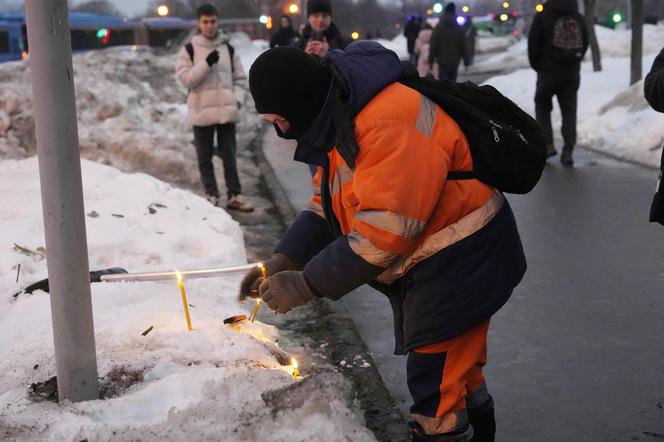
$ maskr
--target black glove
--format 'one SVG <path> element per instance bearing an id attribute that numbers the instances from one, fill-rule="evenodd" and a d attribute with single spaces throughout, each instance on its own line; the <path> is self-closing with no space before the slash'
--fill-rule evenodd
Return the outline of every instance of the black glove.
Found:
<path id="1" fill-rule="evenodd" d="M 259 296 L 258 292 L 258 288 L 262 280 L 262 271 L 257 267 L 255 267 L 245 275 L 240 287 L 239 300 L 242 301 L 249 297 L 250 298 L 255 298 Z M 277 253 L 263 263 L 269 276 L 287 270 L 301 270 L 302 266 L 294 262 L 286 255 Z"/>
<path id="2" fill-rule="evenodd" d="M 219 61 L 219 54 L 218 50 L 213 50 L 215 51 L 210 52 L 206 58 L 206 63 L 211 67 L 213 67 L 211 66 Z"/>
<path id="3" fill-rule="evenodd" d="M 259 287 L 260 296 L 265 303 L 273 310 L 278 313 L 285 313 L 298 306 L 303 305 L 316 298 L 316 294 L 307 281 L 302 271 L 284 271 L 271 276 L 262 282 Z"/>

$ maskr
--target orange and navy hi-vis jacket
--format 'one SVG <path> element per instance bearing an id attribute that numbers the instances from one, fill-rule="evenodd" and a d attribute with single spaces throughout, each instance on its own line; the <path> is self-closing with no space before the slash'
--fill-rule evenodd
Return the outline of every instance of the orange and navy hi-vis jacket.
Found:
<path id="1" fill-rule="evenodd" d="M 337 299 L 362 284 L 370 282 L 389 296 L 394 309 L 397 353 L 450 338 L 487 319 L 504 304 L 525 271 L 525 260 L 513 216 L 506 200 L 499 192 L 477 180 L 446 180 L 448 171 L 472 171 L 472 160 L 466 138 L 454 120 L 428 98 L 400 83 L 393 81 L 368 100 L 356 115 L 354 132 L 359 148 L 352 170 L 337 149 L 332 149 L 314 179 L 314 195 L 311 200 L 311 210 L 303 212 L 293 224 L 276 250 L 305 264 L 305 276 L 312 287 L 322 296 Z M 355 57 L 349 65 L 355 67 L 364 50 L 351 45 L 343 55 L 350 53 Z M 346 81 L 353 81 L 352 73 L 344 72 L 344 57 L 338 53 L 335 65 L 343 73 Z"/>

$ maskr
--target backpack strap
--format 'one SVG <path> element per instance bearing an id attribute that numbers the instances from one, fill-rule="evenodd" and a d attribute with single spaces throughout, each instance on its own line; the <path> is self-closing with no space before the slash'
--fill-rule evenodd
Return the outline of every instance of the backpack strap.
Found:
<path id="1" fill-rule="evenodd" d="M 229 43 L 226 43 L 230 57 L 230 62 L 231 72 L 233 75 L 234 71 L 234 60 L 235 50 L 233 46 Z"/>
<path id="2" fill-rule="evenodd" d="M 194 58 L 194 50 L 193 46 L 191 42 L 190 42 L 185 45 L 185 49 L 188 54 L 191 61 L 193 64 Z"/>
<path id="3" fill-rule="evenodd" d="M 477 178 L 474 173 L 473 171 L 449 171 L 447 177 L 448 180 L 466 180 L 475 179 Z"/>

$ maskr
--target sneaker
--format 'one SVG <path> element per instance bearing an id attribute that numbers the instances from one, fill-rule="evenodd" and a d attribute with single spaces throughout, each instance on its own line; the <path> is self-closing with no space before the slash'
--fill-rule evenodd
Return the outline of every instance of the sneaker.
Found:
<path id="1" fill-rule="evenodd" d="M 207 201 L 209 201 L 213 206 L 218 207 L 219 207 L 220 197 L 216 195 L 207 194 L 206 197 Z"/>
<path id="2" fill-rule="evenodd" d="M 547 145 L 546 148 L 546 158 L 549 158 L 554 156 L 558 153 L 553 145 Z"/>
<path id="3" fill-rule="evenodd" d="M 227 208 L 230 210 L 234 210 L 242 212 L 253 212 L 254 209 L 252 205 L 246 201 L 239 195 L 232 195 L 228 197 Z"/>

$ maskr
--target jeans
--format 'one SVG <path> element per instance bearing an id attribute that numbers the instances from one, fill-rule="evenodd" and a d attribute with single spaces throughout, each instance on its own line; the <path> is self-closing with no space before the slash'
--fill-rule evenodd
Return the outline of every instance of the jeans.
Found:
<path id="1" fill-rule="evenodd" d="M 455 82 L 457 81 L 457 77 L 459 64 L 458 62 L 454 64 L 443 64 L 439 65 L 439 79 L 444 80 L 446 79 Z"/>
<path id="2" fill-rule="evenodd" d="M 547 145 L 553 146 L 554 142 L 553 137 L 553 132 L 551 120 L 551 112 L 553 108 L 552 101 L 553 96 L 555 95 L 559 104 L 562 116 L 562 126 L 561 130 L 564 143 L 564 150 L 572 151 L 576 143 L 577 95 L 580 84 L 580 74 L 576 72 L 561 75 L 542 73 L 538 74 L 535 102 L 536 118 L 543 131 Z"/>
<path id="3" fill-rule="evenodd" d="M 235 124 L 228 123 L 208 126 L 194 126 L 194 137 L 199 169 L 202 181 L 206 194 L 210 195 L 219 196 L 219 192 L 215 175 L 212 159 L 215 152 L 214 147 L 214 136 L 216 128 L 218 139 L 218 146 L 217 153 L 222 159 L 224 170 L 224 175 L 228 196 L 237 195 L 241 193 L 241 188 L 238 175 L 236 159 L 236 153 L 237 147 L 235 133 Z"/>

